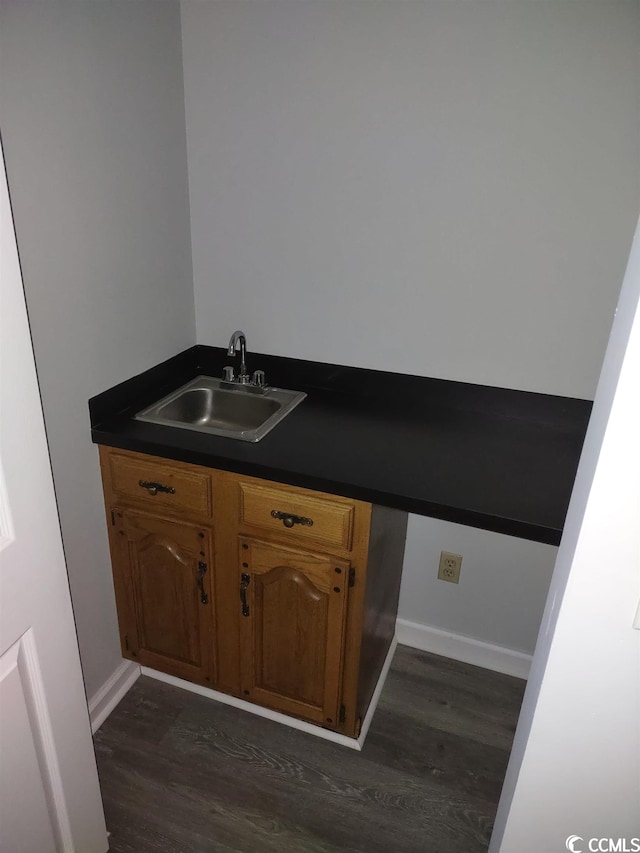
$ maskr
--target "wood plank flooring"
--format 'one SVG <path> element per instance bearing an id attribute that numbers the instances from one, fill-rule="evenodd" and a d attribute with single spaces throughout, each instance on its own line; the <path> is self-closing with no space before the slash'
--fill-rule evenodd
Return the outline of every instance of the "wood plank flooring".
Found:
<path id="1" fill-rule="evenodd" d="M 487 849 L 525 684 L 522 680 L 399 646 L 362 753 L 350 750 L 142 676 L 94 737 L 108 829 L 111 833 L 111 853 L 328 853 L 479 853 Z"/>

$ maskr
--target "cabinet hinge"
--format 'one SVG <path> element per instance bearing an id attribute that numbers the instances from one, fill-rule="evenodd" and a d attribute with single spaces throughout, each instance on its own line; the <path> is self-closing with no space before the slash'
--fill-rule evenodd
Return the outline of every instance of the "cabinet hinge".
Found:
<path id="1" fill-rule="evenodd" d="M 349 587 L 353 587 L 355 584 L 355 577 L 356 571 L 354 567 L 350 567 L 349 570 Z"/>
<path id="2" fill-rule="evenodd" d="M 111 520 L 112 526 L 115 526 L 116 522 L 115 521 L 115 515 L 114 510 L 111 510 Z"/>
<path id="3" fill-rule="evenodd" d="M 343 703 L 340 707 L 339 712 L 339 716 L 338 720 L 340 724 L 345 722 L 346 714 L 346 709 Z"/>

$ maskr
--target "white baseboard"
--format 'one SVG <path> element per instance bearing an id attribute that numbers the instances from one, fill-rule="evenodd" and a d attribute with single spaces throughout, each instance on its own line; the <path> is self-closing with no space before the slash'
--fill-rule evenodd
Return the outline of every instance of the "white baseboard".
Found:
<path id="1" fill-rule="evenodd" d="M 246 701 L 234 696 L 183 680 L 147 667 L 141 667 L 142 674 L 171 685 L 197 694 L 221 703 L 273 721 L 312 735 L 358 751 L 362 750 L 363 745 L 389 669 L 397 643 L 394 638 L 390 648 L 378 681 L 358 738 L 354 739 L 321 727 Z"/>
<path id="2" fill-rule="evenodd" d="M 88 702 L 89 711 L 92 733 L 95 733 L 132 686 L 140 675 L 140 666 L 128 660 L 124 660 Z"/>
<path id="3" fill-rule="evenodd" d="M 361 750 L 359 741 L 331 731 L 315 725 L 251 703 L 234 696 L 217 691 L 143 666 L 141 670 L 142 674 L 171 685 L 197 694 L 221 703 L 273 721 L 356 750 Z"/>
<path id="4" fill-rule="evenodd" d="M 499 646 L 487 643 L 462 635 L 447 632 L 399 618 L 396 623 L 396 636 L 399 644 L 426 651 L 449 658 L 527 680 L 533 656 Z"/>
<path id="5" fill-rule="evenodd" d="M 390 647 L 358 738 L 354 739 L 223 693 L 182 680 L 146 667 L 124 660 L 112 675 L 88 702 L 92 731 L 94 734 L 141 674 L 206 697 L 356 750 L 362 749 L 390 667 L 397 644 L 408 646 L 524 679 L 528 677 L 532 657 L 526 654 L 406 620 L 398 619 L 396 623 L 396 635 Z"/>
<path id="6" fill-rule="evenodd" d="M 370 727 L 373 716 L 378 704 L 389 670 L 391 666 L 394 654 L 398 644 L 395 635 L 390 646 L 371 700 L 364 719 L 361 725 L 360 734 L 358 740 L 361 749 Z"/>

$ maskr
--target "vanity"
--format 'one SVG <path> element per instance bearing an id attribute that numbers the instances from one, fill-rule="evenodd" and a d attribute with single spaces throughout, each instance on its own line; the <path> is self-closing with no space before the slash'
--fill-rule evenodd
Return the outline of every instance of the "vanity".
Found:
<path id="1" fill-rule="evenodd" d="M 412 512 L 558 545 L 591 407 L 590 402 L 255 354 L 249 358 L 260 371 L 254 384 L 294 389 L 304 396 L 273 429 L 256 442 L 171 425 L 164 416 L 175 411 L 175 390 L 201 376 L 234 381 L 226 371 L 230 359 L 225 349 L 196 346 L 90 400 L 92 439 L 99 448 L 123 656 L 145 667 L 239 703 L 246 702 L 348 739 L 363 739 L 392 655 L 408 512 Z"/>

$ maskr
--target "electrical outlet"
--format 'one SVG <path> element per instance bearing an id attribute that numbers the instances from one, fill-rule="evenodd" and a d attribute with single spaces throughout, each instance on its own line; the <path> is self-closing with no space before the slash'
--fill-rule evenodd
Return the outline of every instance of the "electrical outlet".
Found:
<path id="1" fill-rule="evenodd" d="M 438 573 L 438 579 L 454 583 L 458 583 L 459 579 L 462 561 L 462 555 L 442 551 L 440 557 Z"/>

